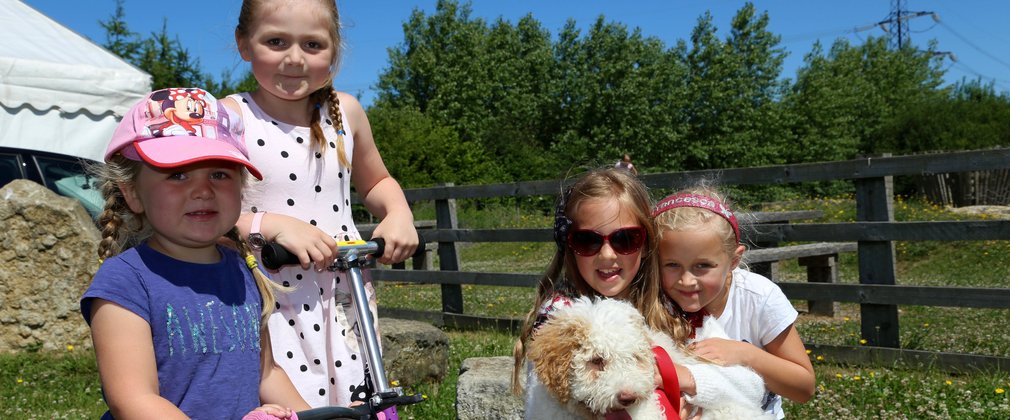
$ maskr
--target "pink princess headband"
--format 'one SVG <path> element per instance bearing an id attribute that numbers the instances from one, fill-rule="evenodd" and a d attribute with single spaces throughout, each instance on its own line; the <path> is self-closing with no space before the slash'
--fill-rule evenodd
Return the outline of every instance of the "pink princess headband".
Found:
<path id="1" fill-rule="evenodd" d="M 702 195 L 692 194 L 675 194 L 667 197 L 658 202 L 654 208 L 651 216 L 654 218 L 665 212 L 676 208 L 687 207 L 691 207 L 705 209 L 717 214 L 729 222 L 733 229 L 737 243 L 740 244 L 740 232 L 738 222 L 734 213 L 720 201 L 714 198 Z"/>

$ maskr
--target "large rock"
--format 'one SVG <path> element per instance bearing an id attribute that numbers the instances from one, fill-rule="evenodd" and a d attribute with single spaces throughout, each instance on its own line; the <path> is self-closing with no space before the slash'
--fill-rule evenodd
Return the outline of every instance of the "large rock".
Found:
<path id="1" fill-rule="evenodd" d="M 383 354 L 383 364 L 388 378 L 398 381 L 401 386 L 415 385 L 424 382 L 440 382 L 447 374 L 449 347 L 447 335 L 441 330 L 428 323 L 418 321 L 387 318 L 378 318 Z"/>
<path id="2" fill-rule="evenodd" d="M 523 401 L 511 392 L 511 380 L 514 363 L 514 359 L 510 356 L 501 356 L 497 357 L 478 357 L 465 359 L 461 364 L 457 387 L 456 407 L 458 420 L 485 420 L 522 419 L 524 411 Z"/>
<path id="3" fill-rule="evenodd" d="M 89 215 L 77 201 L 60 196 L 46 188 L 31 181 L 15 180 L 0 189 L 0 303 L 0 351 L 31 349 L 56 350 L 65 348 L 69 345 L 90 346 L 89 331 L 79 312 L 79 298 L 98 269 L 97 246 L 100 239 L 98 231 Z"/>

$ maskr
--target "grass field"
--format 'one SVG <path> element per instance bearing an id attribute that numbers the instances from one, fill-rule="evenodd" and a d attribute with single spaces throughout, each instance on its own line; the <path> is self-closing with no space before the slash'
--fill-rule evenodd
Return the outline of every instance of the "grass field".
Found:
<path id="1" fill-rule="evenodd" d="M 811 352 L 817 374 L 817 395 L 805 405 L 786 403 L 787 416 L 794 418 L 899 418 L 1010 419 L 1010 372 L 943 372 L 929 367 L 911 368 L 896 366 L 846 366 Z M 92 350 L 69 346 L 65 351 L 54 353 L 28 353 L 0 355 L 0 413 L 27 419 L 95 418 L 104 412 Z M 1010 288 L 1010 241 L 966 241 L 954 243 L 926 242 L 896 242 L 899 284 Z M 969 309 L 902 306 L 899 313 L 902 346 L 911 349 L 971 353 L 1010 357 L 1010 314 L 1005 310 Z M 427 394 L 429 401 L 400 410 L 403 419 L 453 419 L 456 377 L 461 362 L 468 357 L 510 355 L 514 338 L 503 333 L 447 331 L 450 339 L 449 375 L 442 383 L 419 385 L 410 391 Z M 537 273 L 542 270 L 554 249 L 551 243 L 525 244 L 471 244 L 461 248 L 462 270 Z M 519 317 L 529 310 L 534 290 L 501 287 L 464 286 L 465 313 Z M 858 305 L 843 304 L 834 318 L 801 315 L 798 327 L 805 341 L 827 344 L 860 345 Z M 463 226 L 473 228 L 550 226 L 551 220 L 547 216 L 526 214 L 510 208 L 482 209 L 479 213 L 461 206 L 459 217 Z M 383 306 L 432 310 L 440 308 L 439 286 L 380 283 L 377 289 Z M 818 222 L 854 221 L 855 204 L 849 197 L 776 203 L 761 210 L 819 209 L 827 216 Z M 896 220 L 951 220 L 975 217 L 955 214 L 919 201 L 898 199 L 895 203 Z M 842 283 L 857 283 L 854 254 L 842 257 L 840 273 Z M 794 261 L 780 265 L 780 271 L 788 281 L 804 281 L 804 274 Z M 797 309 L 805 308 L 805 302 L 797 302 Z M 424 208 L 416 218 L 424 220 Z"/>

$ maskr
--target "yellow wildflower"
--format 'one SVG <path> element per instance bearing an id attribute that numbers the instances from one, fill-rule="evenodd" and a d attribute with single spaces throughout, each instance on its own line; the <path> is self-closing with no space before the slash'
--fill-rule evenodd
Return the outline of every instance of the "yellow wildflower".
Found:
<path id="1" fill-rule="evenodd" d="M 824 359 L 825 358 L 821 355 L 818 355 L 816 358 L 817 361 L 823 361 Z"/>
<path id="2" fill-rule="evenodd" d="M 946 380 L 945 383 L 947 385 L 952 385 L 952 381 L 950 380 Z"/>
<path id="3" fill-rule="evenodd" d="M 862 378 L 858 375 L 855 376 L 851 379 L 855 381 L 860 381 L 861 379 Z"/>
<path id="4" fill-rule="evenodd" d="M 74 346 L 72 344 L 68 344 L 66 347 L 66 348 L 68 351 L 72 351 L 74 350 Z"/>
<path id="5" fill-rule="evenodd" d="M 17 378 L 16 382 L 19 384 L 23 383 L 24 382 L 22 378 Z"/>
<path id="6" fill-rule="evenodd" d="M 812 350 L 808 349 L 806 349 L 806 354 L 808 354 L 808 355 L 812 353 Z"/>
<path id="7" fill-rule="evenodd" d="M 867 340 L 865 339 L 860 339 L 859 342 L 859 344 L 863 345 L 867 344 Z"/>
<path id="8" fill-rule="evenodd" d="M 995 391 L 996 394 L 1002 394 L 1006 391 L 1002 388 L 996 388 Z"/>
<path id="9" fill-rule="evenodd" d="M 846 316 L 844 317 L 843 318 L 844 321 L 849 321 L 850 319 L 850 317 Z"/>
<path id="10" fill-rule="evenodd" d="M 835 377 L 840 379 L 844 376 L 842 374 L 838 373 L 837 372 L 835 376 L 837 376 Z"/>

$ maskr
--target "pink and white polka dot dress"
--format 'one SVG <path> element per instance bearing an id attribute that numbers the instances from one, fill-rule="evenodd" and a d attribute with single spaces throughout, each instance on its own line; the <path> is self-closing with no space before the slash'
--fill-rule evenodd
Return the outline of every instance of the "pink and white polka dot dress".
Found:
<path id="1" fill-rule="evenodd" d="M 363 395 L 364 376 L 358 342 L 358 331 L 349 291 L 349 278 L 344 274 L 301 269 L 297 266 L 290 266 L 270 275 L 274 281 L 293 288 L 292 292 L 278 292 L 276 310 L 269 320 L 274 359 L 284 369 L 306 401 L 313 407 L 329 405 L 347 406 L 353 398 L 360 399 Z M 242 108 L 245 139 L 252 163 L 262 172 L 264 179 L 247 188 L 243 201 L 243 211 L 280 213 L 309 222 L 340 241 L 362 239 L 353 222 L 350 201 L 350 169 L 340 164 L 336 152 L 337 133 L 325 111 L 328 105 L 322 107 L 321 125 L 329 146 L 321 153 L 311 145 L 310 128 L 294 126 L 274 120 L 259 108 L 248 93 L 230 95 Z M 344 147 L 348 160 L 352 158 L 354 143 L 350 128 L 344 117 Z M 375 295 L 370 282 L 366 282 L 370 310 L 375 313 Z"/>

